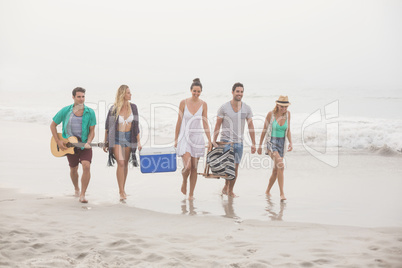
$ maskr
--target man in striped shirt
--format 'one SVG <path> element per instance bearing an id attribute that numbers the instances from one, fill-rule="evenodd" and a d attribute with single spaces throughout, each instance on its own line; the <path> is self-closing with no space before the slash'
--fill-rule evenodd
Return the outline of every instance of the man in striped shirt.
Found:
<path id="1" fill-rule="evenodd" d="M 85 195 L 90 179 L 90 167 L 92 159 L 92 149 L 90 145 L 95 135 L 96 118 L 95 113 L 92 109 L 84 105 L 85 99 L 85 89 L 77 86 L 72 92 L 74 103 L 61 109 L 53 118 L 53 120 L 50 126 L 52 134 L 59 147 L 63 150 L 67 149 L 62 141 L 57 137 L 57 125 L 62 123 L 62 136 L 66 139 L 71 136 L 77 137 L 79 141 L 85 143 L 85 148 L 75 148 L 75 154 L 67 154 L 67 156 L 70 168 L 70 176 L 75 189 L 75 196 L 79 197 L 79 202 L 84 203 L 88 202 Z M 79 181 L 78 166 L 81 163 L 83 171 L 81 179 L 81 190 L 80 192 Z"/>

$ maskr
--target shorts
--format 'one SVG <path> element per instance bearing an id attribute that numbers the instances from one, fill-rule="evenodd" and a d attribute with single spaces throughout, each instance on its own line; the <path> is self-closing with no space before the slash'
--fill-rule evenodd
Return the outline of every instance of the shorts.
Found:
<path id="1" fill-rule="evenodd" d="M 242 156 L 243 152 L 243 143 L 231 143 L 233 144 L 228 144 L 224 145 L 224 152 L 228 151 L 230 148 L 230 146 L 233 146 L 234 150 L 235 158 L 234 160 L 235 164 L 239 164 L 241 161 Z M 228 142 L 230 141 L 222 140 L 222 142 Z"/>
<path id="2" fill-rule="evenodd" d="M 89 161 L 91 164 L 92 158 L 92 148 L 88 149 L 81 150 L 80 148 L 74 148 L 75 153 L 73 154 L 67 154 L 67 156 L 70 168 L 71 167 L 76 167 L 80 163 L 83 161 Z"/>
<path id="3" fill-rule="evenodd" d="M 115 145 L 120 145 L 122 147 L 130 147 L 131 143 L 131 133 L 130 131 L 126 132 L 117 131 L 115 137 Z"/>
<path id="4" fill-rule="evenodd" d="M 268 143 L 268 150 L 272 152 L 273 152 L 277 151 L 282 158 L 284 155 L 284 151 L 285 137 L 281 138 L 275 137 L 271 137 L 271 143 Z"/>

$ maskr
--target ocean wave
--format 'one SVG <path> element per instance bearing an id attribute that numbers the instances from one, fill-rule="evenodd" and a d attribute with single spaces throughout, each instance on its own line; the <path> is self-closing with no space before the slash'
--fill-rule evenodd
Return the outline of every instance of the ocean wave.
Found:
<path id="1" fill-rule="evenodd" d="M 370 119 L 365 119 L 357 118 L 355 119 L 341 120 L 337 121 L 337 128 L 335 131 L 327 128 L 323 125 L 317 124 L 306 129 L 302 135 L 292 130 L 295 135 L 300 135 L 296 139 L 300 139 L 306 146 L 317 147 L 334 147 L 338 146 L 341 148 L 357 150 L 365 150 L 383 155 L 394 155 L 401 154 L 402 150 L 402 120 Z"/>
<path id="2" fill-rule="evenodd" d="M 19 107 L 8 107 L 0 106 L 0 116 L 2 120 L 11 121 L 24 122 L 33 123 L 46 124 L 50 124 L 52 120 L 53 115 L 50 115 L 50 111 L 43 110 L 39 111 L 38 110 L 38 109 Z"/>
<path id="3" fill-rule="evenodd" d="M 397 156 L 402 155 L 402 149 L 396 150 L 395 150 L 391 148 L 387 145 L 385 145 L 381 147 L 373 146 L 372 145 L 369 149 L 370 152 L 385 156 Z"/>
<path id="4" fill-rule="evenodd" d="M 323 123 L 313 124 L 303 129 L 303 124 L 306 118 L 306 114 L 293 114 L 292 127 L 292 137 L 295 150 L 304 150 L 308 147 L 319 150 L 327 148 L 336 148 L 368 151 L 377 154 L 389 156 L 402 155 L 402 120 L 388 119 L 352 118 L 340 118 L 336 121 L 333 121 L 332 128 Z M 151 118 L 150 113 L 145 111 L 141 113 L 140 125 L 142 129 L 142 135 L 159 137 L 173 139 L 176 125 L 177 115 L 174 110 L 160 113 L 152 124 L 148 119 Z M 0 115 L 2 120 L 46 124 L 50 124 L 53 116 L 57 112 L 52 109 L 40 109 L 17 107 L 12 107 L 0 106 Z M 263 122 L 255 121 L 256 132 L 256 140 L 259 141 L 260 133 Z M 211 131 L 213 129 L 215 122 L 210 122 Z M 247 129 L 245 132 L 246 140 L 249 139 Z M 97 113 L 99 125 L 102 121 Z M 212 120 L 212 115 L 208 118 Z"/>

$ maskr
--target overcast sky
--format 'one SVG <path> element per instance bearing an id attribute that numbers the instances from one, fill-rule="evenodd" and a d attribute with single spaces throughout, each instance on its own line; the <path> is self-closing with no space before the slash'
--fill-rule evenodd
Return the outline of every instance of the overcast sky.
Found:
<path id="1" fill-rule="evenodd" d="M 239 81 L 261 88 L 274 86 L 325 87 L 365 86 L 402 87 L 402 1 L 395 0 L 279 1 L 218 1 L 182 1 L 178 0 L 162 1 L 114 1 L 0 0 L 0 90 L 63 90 L 72 88 L 77 85 L 104 90 L 125 83 L 147 90 L 187 88 L 192 79 L 197 77 L 216 88 Z"/>

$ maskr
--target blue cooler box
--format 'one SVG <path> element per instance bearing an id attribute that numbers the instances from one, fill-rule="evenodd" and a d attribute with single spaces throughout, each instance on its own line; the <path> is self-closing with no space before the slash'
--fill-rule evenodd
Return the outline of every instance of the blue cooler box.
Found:
<path id="1" fill-rule="evenodd" d="M 163 148 L 143 148 L 140 152 L 140 168 L 142 173 L 154 173 L 169 172 L 173 172 L 177 170 L 176 149 L 173 147 L 165 147 Z"/>

